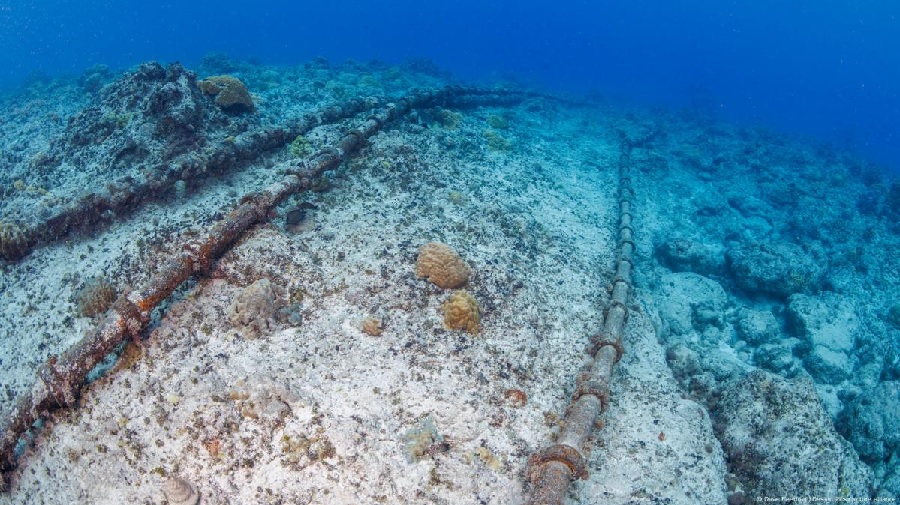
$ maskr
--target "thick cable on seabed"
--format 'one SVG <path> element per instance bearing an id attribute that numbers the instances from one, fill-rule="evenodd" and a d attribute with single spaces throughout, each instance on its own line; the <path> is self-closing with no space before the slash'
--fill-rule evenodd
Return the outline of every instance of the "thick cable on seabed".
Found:
<path id="1" fill-rule="evenodd" d="M 529 459 L 527 476 L 532 485 L 527 505 L 562 505 L 573 479 L 587 478 L 586 464 L 590 447 L 585 447 L 599 417 L 609 407 L 609 389 L 615 365 L 621 358 L 624 351 L 622 339 L 629 312 L 627 304 L 632 288 L 632 279 L 634 246 L 632 222 L 632 212 L 634 197 L 630 175 L 630 157 L 626 151 L 619 159 L 619 233 L 618 250 L 611 299 L 604 311 L 604 318 L 601 331 L 592 337 L 590 350 L 593 360 L 588 370 L 576 377 L 576 389 L 565 415 L 562 429 L 555 444 L 536 452 Z"/>
<path id="2" fill-rule="evenodd" d="M 19 443 L 37 420 L 56 409 L 73 406 L 90 371 L 128 337 L 137 338 L 145 329 L 152 311 L 190 277 L 206 274 L 215 260 L 225 253 L 246 230 L 265 219 L 271 209 L 291 194 L 308 189 L 324 172 L 335 168 L 385 126 L 413 109 L 451 103 L 491 105 L 515 103 L 533 95 L 525 92 L 453 87 L 448 87 L 437 91 L 417 90 L 398 100 L 375 110 L 360 127 L 346 132 L 336 146 L 324 149 L 288 167 L 284 178 L 264 189 L 244 196 L 237 207 L 200 237 L 185 244 L 177 256 L 164 263 L 162 268 L 139 288 L 125 292 L 115 301 L 111 310 L 95 330 L 57 357 L 52 358 L 38 369 L 37 378 L 30 389 L 18 397 L 9 416 L 0 426 L 0 490 L 7 490 L 9 474 L 18 465 L 16 450 Z M 471 100 L 464 100 L 466 95 L 472 95 Z M 339 115 L 335 109 L 330 114 Z"/>

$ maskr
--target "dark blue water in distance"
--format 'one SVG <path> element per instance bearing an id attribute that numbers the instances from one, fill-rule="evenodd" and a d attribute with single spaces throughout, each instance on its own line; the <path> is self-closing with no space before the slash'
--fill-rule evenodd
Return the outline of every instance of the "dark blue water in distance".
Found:
<path id="1" fill-rule="evenodd" d="M 703 107 L 721 119 L 766 126 L 779 131 L 812 136 L 853 150 L 900 173 L 900 2 L 893 0 L 684 0 L 558 1 L 396 0 L 295 1 L 291 2 L 106 0 L 86 1 L 0 0 L 0 90 L 16 86 L 36 71 L 53 76 L 62 73 L 77 74 L 93 64 L 104 63 L 121 70 L 147 60 L 180 61 L 190 67 L 211 51 L 266 63 L 296 65 L 321 55 L 333 61 L 379 59 L 393 64 L 422 56 L 466 79 L 510 78 L 551 91 L 602 96 L 643 106 Z"/>

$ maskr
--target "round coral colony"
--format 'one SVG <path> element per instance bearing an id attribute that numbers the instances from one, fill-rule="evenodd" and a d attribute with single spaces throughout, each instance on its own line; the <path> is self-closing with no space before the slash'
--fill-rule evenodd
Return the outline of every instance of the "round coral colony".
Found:
<path id="1" fill-rule="evenodd" d="M 473 335 L 477 334 L 480 329 L 480 309 L 476 299 L 470 294 L 465 291 L 460 290 L 453 293 L 443 304 L 444 316 L 444 324 L 449 329 L 463 330 Z"/>
<path id="2" fill-rule="evenodd" d="M 466 284 L 471 273 L 470 269 L 457 252 L 444 243 L 432 242 L 419 247 L 416 269 L 417 277 L 426 279 L 443 289 L 453 289 L 461 287 Z"/>

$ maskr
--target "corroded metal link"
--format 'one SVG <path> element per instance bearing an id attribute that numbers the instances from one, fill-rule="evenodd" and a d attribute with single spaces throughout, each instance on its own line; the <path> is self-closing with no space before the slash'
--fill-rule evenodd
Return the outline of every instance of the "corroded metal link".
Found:
<path id="1" fill-rule="evenodd" d="M 630 289 L 630 283 L 624 282 L 618 282 L 620 283 L 615 283 L 613 289 L 611 297 L 613 301 L 619 302 L 625 300 L 627 300 Z M 623 322 L 627 322 L 627 319 L 629 312 L 623 305 L 622 309 L 625 313 L 623 318 Z"/>
<path id="2" fill-rule="evenodd" d="M 576 389 L 572 397 L 572 403 L 577 402 L 583 395 L 592 395 L 599 399 L 601 404 L 601 413 L 608 409 L 610 398 L 610 388 L 609 381 L 604 377 L 600 376 L 596 376 L 592 378 L 578 381 L 576 385 Z"/>
<path id="3" fill-rule="evenodd" d="M 616 272 L 616 279 L 621 279 L 630 284 L 631 282 L 631 276 L 633 264 L 631 260 L 627 258 L 619 258 L 619 260 Z"/>
<path id="4" fill-rule="evenodd" d="M 624 347 L 620 339 L 611 337 L 603 333 L 597 333 L 591 336 L 591 341 L 590 354 L 592 357 L 596 355 L 602 347 L 607 346 L 613 347 L 616 352 L 616 357 L 615 362 L 618 363 L 624 354 Z"/>
<path id="5" fill-rule="evenodd" d="M 372 121 L 376 123 L 376 129 L 379 129 L 383 127 L 386 121 L 385 118 L 380 117 L 380 116 L 374 114 L 369 116 L 365 119 L 368 121 Z"/>
<path id="6" fill-rule="evenodd" d="M 549 462 L 556 462 L 564 464 L 570 471 L 573 478 L 579 479 L 583 479 L 587 478 L 587 473 L 585 459 L 578 450 L 570 446 L 563 444 L 554 444 L 535 453 L 530 456 L 528 462 L 529 469 L 528 474 L 533 481 L 538 478 L 540 467 Z"/>
<path id="7" fill-rule="evenodd" d="M 567 491 L 572 479 L 571 472 L 568 466 L 559 462 L 552 461 L 543 465 L 529 478 L 533 485 L 533 490 L 527 502 L 531 505 L 564 505 L 567 495 Z"/>
<path id="8" fill-rule="evenodd" d="M 629 280 L 625 279 L 616 279 L 613 283 L 613 288 L 611 292 L 611 299 L 616 300 L 623 299 L 627 299 L 627 295 L 630 289 L 631 284 Z"/>
<path id="9" fill-rule="evenodd" d="M 620 237 L 619 242 L 620 247 L 621 247 L 627 244 L 631 246 L 632 250 L 636 249 L 636 245 L 633 239 L 629 238 L 621 238 Z"/>
<path id="10" fill-rule="evenodd" d="M 355 130 L 351 130 L 346 133 L 337 146 L 345 153 L 353 152 L 362 142 L 363 135 Z"/>
<path id="11" fill-rule="evenodd" d="M 623 150 L 619 158 L 620 171 L 619 226 L 619 252 L 616 263 L 616 271 L 610 301 L 605 308 L 603 316 L 603 331 L 592 336 L 589 351 L 593 359 L 594 372 L 576 378 L 576 390 L 565 415 L 566 427 L 562 439 L 568 442 L 583 444 L 593 430 L 593 422 L 585 423 L 588 419 L 593 420 L 597 413 L 595 409 L 598 401 L 601 413 L 608 408 L 610 395 L 609 378 L 614 366 L 623 356 L 624 350 L 621 340 L 630 312 L 626 305 L 631 289 L 631 277 L 634 265 L 633 254 L 636 247 L 633 237 L 631 209 L 634 195 L 629 174 L 630 156 L 628 150 Z M 539 469 L 528 472 L 533 486 L 527 501 L 528 505 L 562 505 L 571 479 L 566 479 L 560 467 L 564 465 L 575 475 L 579 452 L 569 445 L 557 444 L 536 453 L 529 458 L 529 467 Z M 615 352 L 614 360 L 610 363 L 610 352 L 602 352 L 605 347 L 611 347 Z"/>
<path id="12" fill-rule="evenodd" d="M 621 253 L 618 258 L 619 263 L 627 263 L 633 271 L 634 263 L 633 259 L 630 254 Z M 634 242 L 629 240 L 624 242 L 633 246 Z"/>
<path id="13" fill-rule="evenodd" d="M 119 296 L 112 306 L 112 310 L 123 318 L 127 331 L 132 338 L 139 338 L 141 329 L 149 322 L 150 314 L 142 311 L 129 297 L 130 292 L 126 292 Z"/>
<path id="14" fill-rule="evenodd" d="M 618 300 L 612 299 L 609 303 L 604 311 L 605 317 L 609 317 L 608 314 L 613 310 L 618 308 L 622 310 L 626 315 L 627 320 L 628 309 L 626 305 L 622 302 Z"/>

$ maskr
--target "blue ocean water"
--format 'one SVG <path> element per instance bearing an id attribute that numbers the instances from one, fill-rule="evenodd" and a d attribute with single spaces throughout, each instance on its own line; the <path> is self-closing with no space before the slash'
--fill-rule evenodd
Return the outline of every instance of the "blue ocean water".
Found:
<path id="1" fill-rule="evenodd" d="M 99 62 L 123 69 L 147 60 L 180 61 L 190 66 L 211 51 L 268 63 L 297 64 L 320 55 L 336 61 L 380 59 L 392 63 L 423 56 L 464 78 L 510 77 L 554 91 L 600 95 L 641 105 L 700 107 L 722 119 L 768 126 L 775 130 L 813 136 L 853 150 L 900 171 L 900 4 L 886 0 L 822 0 L 814 2 L 686 0 L 682 2 L 504 1 L 467 0 L 424 2 L 412 0 L 331 2 L 267 2 L 259 4 L 242 1 L 192 2 L 0 0 L 0 88 L 12 87 L 36 71 L 47 74 L 75 73 Z"/>

